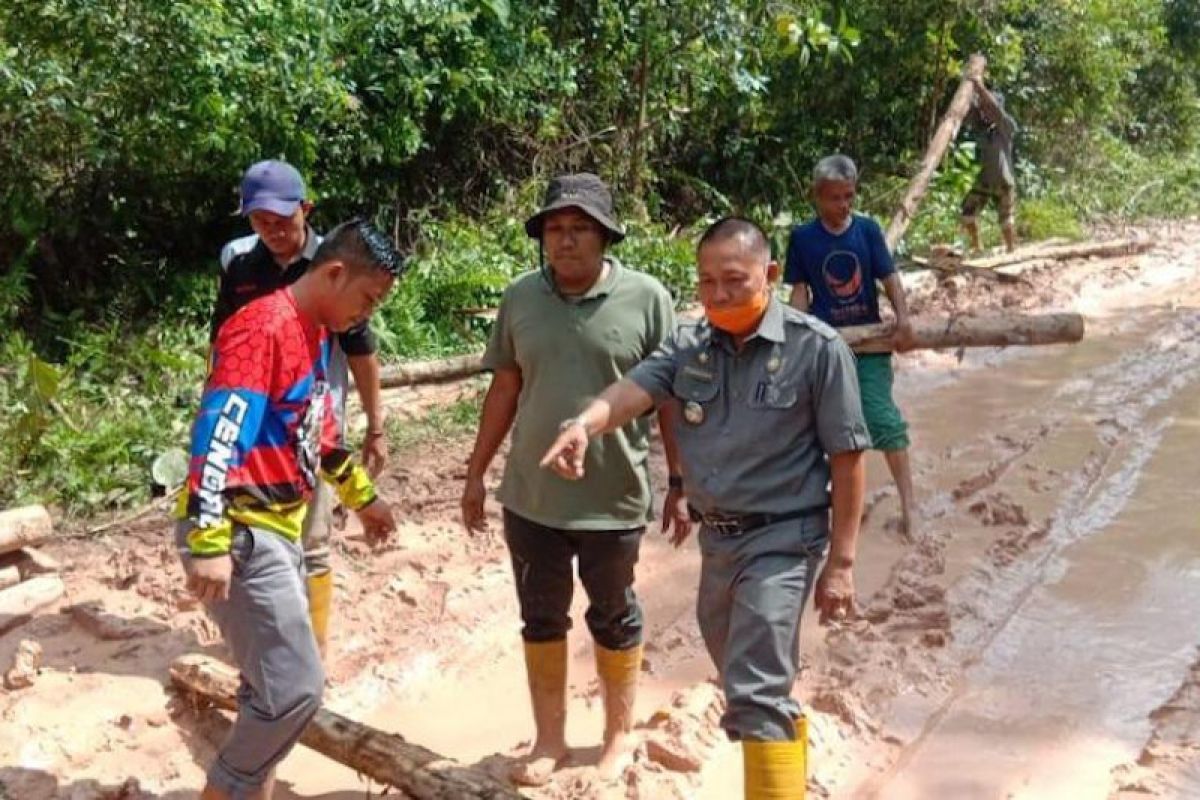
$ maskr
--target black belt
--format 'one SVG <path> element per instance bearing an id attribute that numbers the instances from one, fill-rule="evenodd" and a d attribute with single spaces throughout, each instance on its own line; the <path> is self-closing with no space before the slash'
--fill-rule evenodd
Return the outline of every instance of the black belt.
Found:
<path id="1" fill-rule="evenodd" d="M 698 522 L 721 536 L 735 537 L 754 530 L 778 523 L 802 518 L 827 511 L 829 507 L 828 502 L 817 505 L 783 513 L 753 513 L 743 514 L 719 512 L 702 513 L 689 505 L 689 514 L 694 522 Z"/>

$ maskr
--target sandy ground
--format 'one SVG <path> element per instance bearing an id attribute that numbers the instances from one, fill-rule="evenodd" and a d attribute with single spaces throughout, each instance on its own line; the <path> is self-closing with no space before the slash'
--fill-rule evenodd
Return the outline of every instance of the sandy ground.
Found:
<path id="1" fill-rule="evenodd" d="M 912 421 L 920 519 L 915 545 L 903 545 L 894 535 L 896 506 L 881 459 L 873 455 L 859 570 L 861 618 L 831 631 L 806 618 L 801 641 L 805 664 L 796 691 L 810 711 L 811 796 L 857 798 L 1179 798 L 1200 796 L 1200 630 L 1194 620 L 1200 580 L 1194 477 L 1200 464 L 1200 222 L 1141 229 L 1157 246 L 1142 257 L 1064 263 L 1025 274 L 1025 284 L 1000 284 L 976 278 L 916 279 L 912 304 L 920 314 L 981 310 L 1078 310 L 1088 317 L 1088 335 L 1080 346 L 922 353 L 900 358 L 896 395 Z M 193 798 L 222 727 L 170 688 L 166 666 L 185 651 L 225 655 L 216 630 L 185 591 L 163 518 L 150 516 L 96 538 L 58 541 L 46 549 L 64 564 L 67 595 L 60 605 L 0 638 L 0 670 L 7 670 L 25 641 L 41 647 L 40 665 L 27 687 L 0 692 L 0 799 Z M 336 599 L 329 707 L 501 775 L 531 734 L 511 573 L 499 535 L 471 539 L 456 525 L 457 502 L 469 440 L 444 438 L 396 453 L 381 486 L 405 520 L 393 546 L 373 554 L 349 527 L 336 549 Z M 637 581 L 647 615 L 647 652 L 634 763 L 618 784 L 598 785 L 592 773 L 601 727 L 598 689 L 578 596 L 572 651 L 569 730 L 574 762 L 534 798 L 731 798 L 740 796 L 740 754 L 715 728 L 721 702 L 692 614 L 700 558 L 692 540 L 676 552 L 653 529 L 645 543 Z M 279 797 L 348 800 L 382 793 L 342 766 L 300 748 L 281 767 Z M 477 383 L 392 394 L 396 410 L 409 412 L 478 388 Z"/>

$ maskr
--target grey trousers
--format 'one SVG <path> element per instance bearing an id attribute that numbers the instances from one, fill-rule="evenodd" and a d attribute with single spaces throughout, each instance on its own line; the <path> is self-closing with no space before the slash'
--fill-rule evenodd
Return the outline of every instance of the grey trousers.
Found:
<path id="1" fill-rule="evenodd" d="M 241 675 L 237 718 L 208 773 L 208 783 L 238 799 L 249 797 L 263 785 L 273 767 L 287 755 L 320 705 L 324 686 L 324 674 L 308 615 L 303 559 L 300 546 L 273 532 L 236 525 L 232 544 L 233 576 L 228 600 L 206 605 L 232 652 Z M 186 560 L 186 540 L 176 542 Z M 186 536 L 186 524 L 177 527 L 177 536 Z"/>
<path id="2" fill-rule="evenodd" d="M 815 582 L 816 573 L 828 542 L 828 511 L 784 522 L 732 537 L 721 535 L 704 526 L 700 532 L 702 567 L 696 611 L 703 639 L 720 676 L 728 705 L 721 723 L 731 740 L 793 741 L 801 707 L 791 696 L 799 664 L 799 633 L 801 616 Z"/>

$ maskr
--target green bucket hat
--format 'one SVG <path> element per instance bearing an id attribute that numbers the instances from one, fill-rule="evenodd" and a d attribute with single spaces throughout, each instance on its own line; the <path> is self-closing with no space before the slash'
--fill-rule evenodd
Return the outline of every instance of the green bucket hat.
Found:
<path id="1" fill-rule="evenodd" d="M 555 211 L 566 208 L 577 208 L 600 224 L 608 232 L 610 240 L 614 244 L 625 238 L 625 231 L 614 219 L 612 196 L 610 190 L 601 178 L 590 172 L 553 177 L 548 184 L 542 208 L 525 222 L 525 229 L 529 237 L 540 240 L 545 216 Z"/>

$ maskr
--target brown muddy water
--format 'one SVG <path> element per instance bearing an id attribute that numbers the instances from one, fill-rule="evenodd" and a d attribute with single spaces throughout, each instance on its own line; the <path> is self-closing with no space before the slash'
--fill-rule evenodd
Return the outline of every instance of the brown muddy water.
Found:
<path id="1" fill-rule="evenodd" d="M 950 531 L 945 563 L 953 631 L 952 658 L 966 667 L 939 697 L 896 702 L 897 729 L 910 734 L 892 770 L 865 783 L 854 796 L 885 798 L 1106 798 L 1112 790 L 1111 768 L 1134 759 L 1151 732 L 1150 713 L 1172 695 L 1193 660 L 1200 637 L 1200 494 L 1195 483 L 1200 467 L 1200 314 L 1194 302 L 1097 319 L 1083 344 L 1013 360 L 979 372 L 910 405 L 925 449 L 944 448 L 941 463 L 955 467 L 943 472 L 926 461 L 924 480 L 945 486 L 984 465 L 971 442 L 990 438 L 1010 447 L 1014 455 L 988 490 L 1015 525 L 1028 518 L 1037 546 L 1015 537 L 1003 543 L 1000 556 L 980 566 L 980 529 L 947 502 L 933 525 Z M 930 502 L 935 518 L 942 510 L 936 496 Z M 1197 784 L 1182 796 L 1200 797 Z"/>

